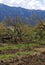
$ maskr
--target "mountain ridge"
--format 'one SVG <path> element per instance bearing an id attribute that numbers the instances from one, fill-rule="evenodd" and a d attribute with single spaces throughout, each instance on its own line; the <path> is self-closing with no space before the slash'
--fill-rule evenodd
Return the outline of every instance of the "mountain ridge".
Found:
<path id="1" fill-rule="evenodd" d="M 41 19 L 45 19 L 45 10 L 33 10 L 35 9 L 31 10 L 19 7 L 11 7 L 4 4 L 0 4 L 0 21 L 2 21 L 5 17 L 6 16 L 10 17 L 11 18 L 15 18 L 13 17 L 19 16 L 25 19 L 34 15 L 34 14 L 39 15 L 37 16 Z"/>

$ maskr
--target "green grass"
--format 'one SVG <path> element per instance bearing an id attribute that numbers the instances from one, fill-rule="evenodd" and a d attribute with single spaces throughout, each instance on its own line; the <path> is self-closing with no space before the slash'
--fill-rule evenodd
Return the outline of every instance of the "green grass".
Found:
<path id="1" fill-rule="evenodd" d="M 0 60 L 7 59 L 15 56 L 13 55 L 15 54 L 7 54 L 9 55 L 5 54 L 4 55 L 0 55 Z"/>
<path id="2" fill-rule="evenodd" d="M 3 47 L 0 47 L 0 50 L 4 51 L 7 50 L 11 49 L 15 49 L 15 46 L 7 46 Z"/>
<path id="3" fill-rule="evenodd" d="M 22 44 L 12 45 L 1 47 L 0 48 L 1 51 L 3 51 L 11 49 L 22 49 L 30 47 L 39 46 L 39 44 L 37 44 L 31 43 L 33 44 L 29 43 L 31 44 Z M 6 59 L 17 56 L 30 54 L 32 55 L 33 54 L 37 51 L 33 50 L 31 51 L 26 51 L 20 52 L 22 51 L 18 52 L 14 53 L 16 54 L 3 54 L 5 55 L 1 54 L 0 57 L 0 61 L 2 59 Z"/>
<path id="4" fill-rule="evenodd" d="M 5 50 L 14 49 L 23 49 L 24 48 L 37 46 L 39 44 L 20 44 L 16 45 L 12 45 L 3 47 L 0 47 L 0 50 L 5 51 Z M 7 59 L 13 57 L 23 55 L 32 54 L 36 51 L 32 50 L 34 51 L 27 51 L 23 52 L 25 51 L 21 52 L 17 52 L 14 54 L 5 54 L 3 55 L 4 54 L 0 55 L 0 60 L 3 59 Z"/>
<path id="5" fill-rule="evenodd" d="M 34 51 L 30 51 L 26 52 L 28 51 L 24 52 L 18 52 L 15 54 L 5 54 L 3 55 L 4 54 L 0 55 L 0 60 L 7 59 L 14 57 L 23 55 L 27 55 L 31 54 L 31 55 L 36 51 L 32 50 Z"/>
<path id="6" fill-rule="evenodd" d="M 16 45 L 12 45 L 8 46 L 0 47 L 0 50 L 3 51 L 13 49 L 18 49 L 30 47 L 38 46 L 40 44 L 18 44 Z"/>
<path id="7" fill-rule="evenodd" d="M 23 52 L 25 51 L 21 52 L 17 52 L 16 55 L 20 55 L 18 56 L 23 55 L 27 55 L 32 54 L 36 51 L 32 50 L 34 51 L 29 51 Z"/>

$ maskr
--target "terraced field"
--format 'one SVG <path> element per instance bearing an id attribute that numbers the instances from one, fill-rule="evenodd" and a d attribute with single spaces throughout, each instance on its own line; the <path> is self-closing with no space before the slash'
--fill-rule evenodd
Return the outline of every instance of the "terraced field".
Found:
<path id="1" fill-rule="evenodd" d="M 0 44 L 0 65 L 45 65 L 45 45 L 33 44 L 19 44 L 15 45 L 11 44 Z"/>

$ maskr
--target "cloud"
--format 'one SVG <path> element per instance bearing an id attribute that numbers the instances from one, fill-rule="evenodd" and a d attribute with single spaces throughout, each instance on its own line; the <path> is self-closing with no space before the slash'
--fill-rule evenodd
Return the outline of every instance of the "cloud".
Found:
<path id="1" fill-rule="evenodd" d="M 3 3 L 7 5 L 12 6 L 22 7 L 28 9 L 38 9 L 45 10 L 45 0 L 0 0 L 0 3 Z"/>
<path id="2" fill-rule="evenodd" d="M 1 3 L 2 0 L 0 0 Z"/>

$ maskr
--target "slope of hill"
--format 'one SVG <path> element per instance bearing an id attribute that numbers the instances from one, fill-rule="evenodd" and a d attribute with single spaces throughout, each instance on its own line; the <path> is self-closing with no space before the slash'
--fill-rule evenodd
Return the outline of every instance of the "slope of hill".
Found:
<path id="1" fill-rule="evenodd" d="M 12 18 L 16 16 L 20 16 L 25 19 L 30 16 L 32 17 L 32 15 L 37 14 L 40 19 L 45 19 L 45 10 L 30 10 L 19 7 L 12 7 L 2 4 L 0 4 L 0 21 L 2 21 L 5 17 L 6 16 L 11 17 Z"/>

